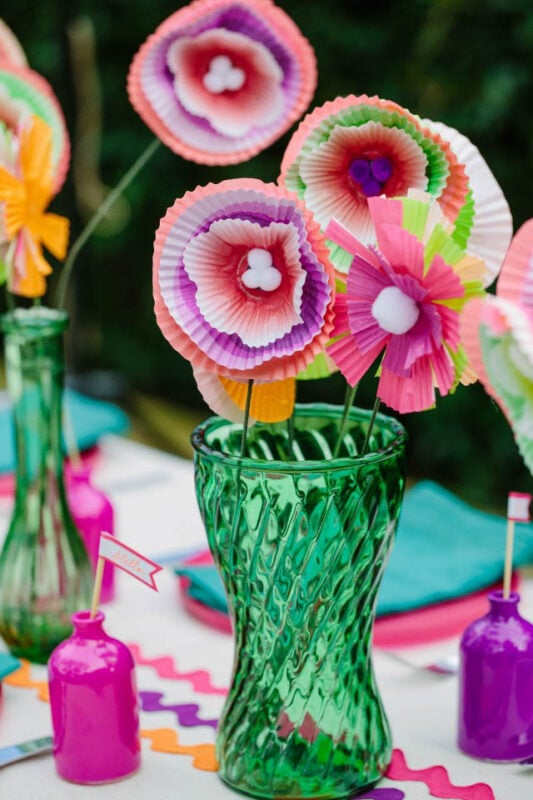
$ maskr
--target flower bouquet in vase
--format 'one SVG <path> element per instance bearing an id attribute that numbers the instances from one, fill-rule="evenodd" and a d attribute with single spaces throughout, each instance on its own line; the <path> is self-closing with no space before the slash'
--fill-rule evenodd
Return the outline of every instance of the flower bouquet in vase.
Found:
<path id="1" fill-rule="evenodd" d="M 483 296 L 506 252 L 513 228 L 505 199 L 479 152 L 459 132 L 416 116 L 392 102 L 362 95 L 335 99 L 307 115 L 289 142 L 276 184 L 243 177 L 200 186 L 178 198 L 159 223 L 154 249 L 153 286 L 156 319 L 167 341 L 192 364 L 199 391 L 215 415 L 198 426 L 192 434 L 197 498 L 210 548 L 226 588 L 236 642 L 232 682 L 218 729 L 216 746 L 221 779 L 239 791 L 263 798 L 343 798 L 376 784 L 391 761 L 391 734 L 372 669 L 371 639 L 376 599 L 402 505 L 406 432 L 398 420 L 379 411 L 381 401 L 400 414 L 434 407 L 437 389 L 442 396 L 475 379 L 460 340 L 460 315 L 470 298 Z M 258 138 L 261 123 L 246 116 L 253 90 L 265 126 L 283 127 L 283 115 L 309 53 L 292 26 L 280 25 L 278 11 L 269 3 L 237 4 L 217 1 L 194 3 L 169 18 L 138 52 L 130 72 L 129 95 L 144 120 L 177 152 L 195 158 L 200 144 L 215 165 L 231 150 L 243 152 Z M 345 405 L 296 402 L 298 382 L 326 377 L 340 369 L 348 384 Z M 371 368 L 379 375 L 376 404 L 368 411 L 353 406 L 357 384 Z M 277 115 L 258 100 L 278 87 Z M 254 84 L 257 69 L 270 88 L 265 95 Z"/>

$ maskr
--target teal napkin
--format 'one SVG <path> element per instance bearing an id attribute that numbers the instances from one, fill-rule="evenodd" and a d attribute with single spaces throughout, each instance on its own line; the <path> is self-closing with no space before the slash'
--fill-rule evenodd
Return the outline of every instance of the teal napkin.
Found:
<path id="1" fill-rule="evenodd" d="M 406 493 L 394 546 L 384 576 L 378 599 L 378 615 L 402 612 L 457 598 L 485 588 L 502 578 L 506 531 L 506 518 L 476 510 L 438 484 L 431 481 L 422 481 Z M 177 574 L 186 576 L 191 582 L 189 593 L 195 599 L 218 610 L 228 611 L 222 583 L 214 566 L 181 566 L 176 569 Z M 514 565 L 518 566 L 533 562 L 533 525 L 517 524 L 515 530 Z"/>
<path id="2" fill-rule="evenodd" d="M 129 424 L 126 414 L 114 404 L 85 396 L 71 389 L 66 389 L 64 393 L 64 401 L 72 423 L 79 450 L 84 450 L 96 444 L 102 435 L 108 433 L 120 434 L 127 430 Z M 0 473 L 13 471 L 15 467 L 15 454 L 11 411 L 7 404 L 0 408 Z"/>
<path id="3" fill-rule="evenodd" d="M 0 680 L 8 675 L 17 669 L 21 666 L 20 661 L 12 655 L 0 652 Z"/>

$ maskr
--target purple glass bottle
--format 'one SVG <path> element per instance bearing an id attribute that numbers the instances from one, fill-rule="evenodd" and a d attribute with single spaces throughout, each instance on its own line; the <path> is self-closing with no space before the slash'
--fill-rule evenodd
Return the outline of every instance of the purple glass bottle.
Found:
<path id="1" fill-rule="evenodd" d="M 501 591 L 488 594 L 490 609 L 486 615 L 470 624 L 463 633 L 460 650 L 458 736 L 458 747 L 466 754 L 482 760 L 504 762 L 516 762 L 533 756 L 533 625 L 520 616 L 518 609 L 519 595 L 514 592 L 505 600 Z"/>
<path id="2" fill-rule="evenodd" d="M 74 631 L 69 638 L 56 647 L 49 659 L 48 669 L 56 770 L 61 777 L 74 783 L 95 784 L 118 780 L 135 772 L 140 767 L 140 745 L 138 703 L 133 656 L 125 644 L 107 635 L 103 628 L 104 614 L 100 610 L 91 620 L 89 610 L 73 614 Z"/>
<path id="3" fill-rule="evenodd" d="M 69 508 L 73 519 L 83 538 L 93 570 L 95 574 L 98 557 L 99 538 L 102 530 L 114 536 L 114 512 L 111 502 L 104 493 L 93 485 L 90 479 L 90 471 L 87 467 L 75 468 L 70 467 L 67 472 L 67 495 Z M 106 561 L 104 568 L 100 600 L 102 604 L 113 601 L 115 595 L 115 568 L 110 562 Z"/>

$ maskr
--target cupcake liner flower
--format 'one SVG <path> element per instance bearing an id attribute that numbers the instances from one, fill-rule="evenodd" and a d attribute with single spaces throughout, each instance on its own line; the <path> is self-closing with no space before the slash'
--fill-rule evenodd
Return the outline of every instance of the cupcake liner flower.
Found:
<path id="1" fill-rule="evenodd" d="M 450 129 L 423 121 L 396 103 L 364 95 L 339 98 L 316 109 L 306 116 L 290 140 L 282 162 L 280 181 L 302 198 L 324 230 L 333 218 L 350 231 L 354 237 L 367 244 L 375 242 L 376 236 L 368 201 L 375 196 L 393 197 L 407 195 L 410 190 L 424 190 L 436 199 L 447 219 L 454 225 L 453 236 L 462 245 L 477 253 L 469 244 L 475 222 L 476 232 L 495 223 L 494 208 L 489 199 L 498 191 L 498 214 L 501 224 L 501 244 L 491 261 L 485 279 L 490 283 L 501 263 L 506 234 L 510 223 L 510 215 L 501 191 L 478 152 L 474 160 L 472 144 L 468 154 L 463 143 L 450 135 Z M 346 273 L 351 263 L 351 255 L 332 242 L 331 259 L 339 271 Z M 469 155 L 468 163 L 470 174 L 461 158 Z M 469 173 L 475 182 L 475 197 L 469 179 Z M 483 182 L 474 179 L 481 171 L 484 177 Z M 480 244 L 476 236 L 473 244 Z"/>
<path id="2" fill-rule="evenodd" d="M 280 137 L 307 109 L 316 85 L 316 64 L 313 50 L 292 20 L 269 0 L 253 0 L 244 4 L 230 0 L 197 0 L 173 14 L 150 36 L 133 59 L 128 78 L 128 93 L 133 106 L 147 124 L 163 142 L 179 155 L 196 162 L 215 165 L 237 163 L 248 159 Z"/>
<path id="3" fill-rule="evenodd" d="M 464 347 L 486 391 L 501 407 L 513 431 L 517 445 L 527 467 L 533 475 L 533 218 L 522 226 L 514 237 L 501 271 L 496 288 L 496 296 L 488 295 L 482 299 L 475 298 L 467 304 L 462 317 L 461 334 Z"/>
<path id="4" fill-rule="evenodd" d="M 324 238 L 312 217 L 300 201 L 280 187 L 253 179 L 236 179 L 197 188 L 176 201 L 161 221 L 155 241 L 153 283 L 156 317 L 161 330 L 172 346 L 191 362 L 206 401 L 219 409 L 225 393 L 242 410 L 242 390 L 247 381 L 266 383 L 287 381 L 306 369 L 324 349 L 333 325 L 334 275 Z M 261 402 L 272 402 L 272 394 L 262 393 L 260 384 L 257 389 L 255 418 L 261 418 Z M 282 388 L 288 416 L 292 407 L 290 397 L 293 387 L 287 383 Z"/>
<path id="5" fill-rule="evenodd" d="M 0 212 L 1 216 L 0 233 L 0 249 L 3 263 L 7 269 L 8 287 L 12 293 L 32 298 L 43 295 L 46 290 L 46 277 L 53 270 L 43 254 L 43 245 L 59 260 L 65 257 L 68 239 L 68 219 L 45 211 L 54 194 L 54 172 L 52 158 L 52 131 L 40 117 L 32 116 L 24 122 L 18 137 L 18 149 L 12 171 L 0 165 Z"/>
<path id="6" fill-rule="evenodd" d="M 30 69 L 19 67 L 0 61 L 0 122 L 15 132 L 33 115 L 42 119 L 52 131 L 52 154 L 53 189 L 56 194 L 63 184 L 68 170 L 70 155 L 70 143 L 62 110 L 49 84 L 41 75 Z"/>
<path id="7" fill-rule="evenodd" d="M 409 197 L 396 199 L 370 198 L 368 204 L 377 239 L 377 246 L 365 246 L 335 221 L 329 225 L 325 234 L 352 253 L 353 262 L 347 277 L 346 294 L 337 295 L 335 306 L 335 325 L 328 351 L 350 384 L 355 386 L 380 355 L 378 397 L 395 410 L 404 413 L 424 410 L 435 405 L 435 387 L 443 396 L 453 389 L 459 380 L 470 382 L 473 377 L 459 342 L 459 316 L 466 299 L 481 293 L 485 269 L 484 262 L 465 253 L 446 231 L 449 226 L 436 204 Z"/>

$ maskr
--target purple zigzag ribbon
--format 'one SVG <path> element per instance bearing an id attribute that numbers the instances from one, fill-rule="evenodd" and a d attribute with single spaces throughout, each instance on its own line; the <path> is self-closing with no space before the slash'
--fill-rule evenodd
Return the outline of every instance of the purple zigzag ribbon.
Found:
<path id="1" fill-rule="evenodd" d="M 395 788 L 377 788 L 364 792 L 353 797 L 352 800 L 404 800 L 405 796 L 404 792 Z"/>
<path id="2" fill-rule="evenodd" d="M 176 715 L 178 722 L 180 726 L 188 727 L 209 726 L 216 729 L 218 719 L 210 719 L 206 720 L 202 719 L 198 716 L 199 706 L 196 704 L 165 704 L 161 702 L 162 693 L 155 692 L 141 691 L 139 695 L 142 710 L 147 712 L 170 711 Z"/>

